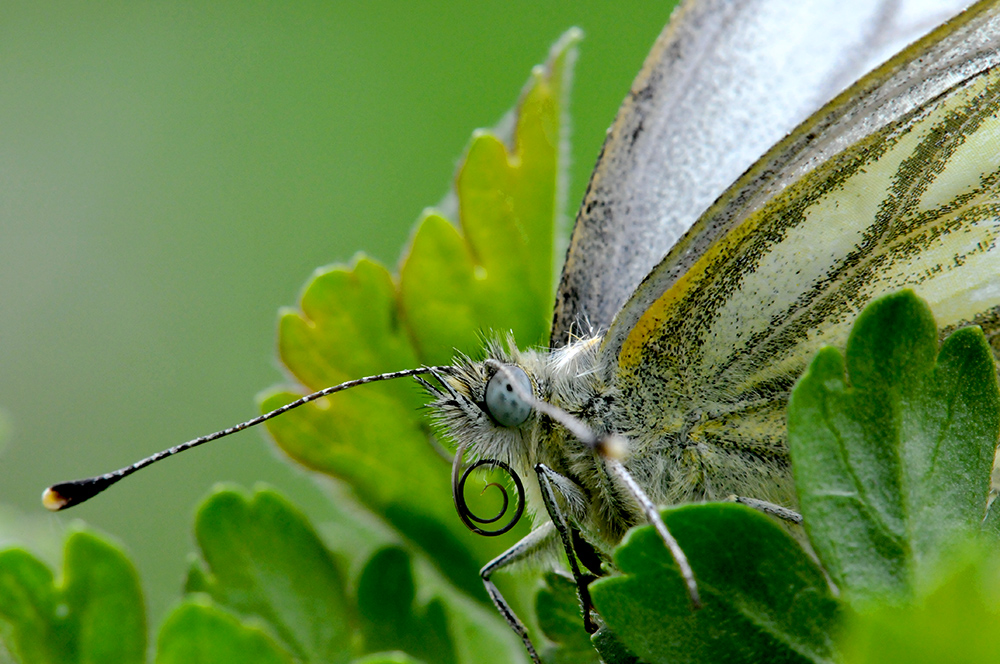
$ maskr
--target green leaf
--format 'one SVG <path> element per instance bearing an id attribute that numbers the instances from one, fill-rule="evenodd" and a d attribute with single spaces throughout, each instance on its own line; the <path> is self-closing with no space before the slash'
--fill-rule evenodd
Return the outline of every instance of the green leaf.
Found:
<path id="1" fill-rule="evenodd" d="M 402 649 L 429 662 L 492 663 L 519 661 L 524 647 L 491 607 L 483 607 L 452 587 L 428 561 L 414 558 L 400 547 L 382 547 L 367 561 L 354 584 L 356 595 L 345 590 L 349 587 L 339 565 L 304 517 L 273 491 L 259 490 L 252 496 L 226 488 L 211 495 L 197 512 L 196 533 L 205 563 L 191 568 L 186 586 L 187 592 L 204 594 L 244 618 L 257 621 L 288 652 L 299 662 L 346 662 L 362 653 Z M 411 569 L 412 561 L 423 567 L 417 585 Z"/>
<path id="2" fill-rule="evenodd" d="M 455 349 L 468 353 L 480 350 L 482 330 L 513 330 L 521 344 L 541 344 L 547 340 L 554 283 L 554 226 L 556 221 L 560 124 L 561 80 L 537 69 L 519 107 L 513 152 L 491 133 L 476 132 L 456 182 L 462 233 L 441 216 L 431 213 L 422 220 L 401 270 L 400 289 L 402 307 L 414 333 L 415 342 L 426 362 L 434 364 L 450 362 Z"/>
<path id="3" fill-rule="evenodd" d="M 70 624 L 76 635 L 77 661 L 98 663 L 109 662 L 142 662 L 145 658 L 146 634 L 145 610 L 137 572 L 132 564 L 121 550 L 95 535 L 79 532 L 71 535 L 66 542 L 62 595 L 66 608 L 66 624 Z"/>
<path id="4" fill-rule="evenodd" d="M 561 189 L 562 153 L 566 140 L 565 105 L 579 32 L 572 29 L 556 44 L 546 68 L 536 67 L 517 109 L 511 150 L 498 136 L 477 131 L 455 181 L 461 230 L 436 213 L 427 214 L 420 224 L 401 269 L 400 288 L 401 304 L 425 363 L 449 363 L 456 349 L 470 354 L 481 349 L 481 330 L 512 331 L 521 344 L 535 345 L 547 342 L 555 280 L 555 230 L 566 197 Z"/>
<path id="5" fill-rule="evenodd" d="M 634 654 L 653 664 L 663 662 L 832 662 L 833 647 L 830 635 L 838 610 L 823 573 L 790 535 L 768 517 L 736 504 L 688 505 L 662 512 L 667 525 L 688 557 L 696 577 L 704 606 L 694 611 L 673 560 L 651 526 L 632 529 L 613 555 L 619 574 L 597 580 L 590 586 L 594 603 L 607 625 Z"/>
<path id="6" fill-rule="evenodd" d="M 203 599 L 192 599 L 184 602 L 170 614 L 161 629 L 157 646 L 156 664 L 292 664 L 295 660 L 261 629 L 244 623 L 230 613 L 209 604 Z"/>
<path id="7" fill-rule="evenodd" d="M 1000 506 L 994 498 L 988 509 L 986 517 L 983 522 L 983 528 L 984 532 L 992 534 L 995 538 L 1000 538 Z M 999 483 L 993 482 L 994 487 Z"/>
<path id="8" fill-rule="evenodd" d="M 575 581 L 562 574 L 550 572 L 544 576 L 544 584 L 536 595 L 536 614 L 541 630 L 549 642 L 542 650 L 542 659 L 552 664 L 579 664 L 603 662 L 610 664 L 637 664 L 638 660 L 610 630 L 604 626 L 591 636 L 585 631 Z"/>
<path id="9" fill-rule="evenodd" d="M 594 648 L 600 655 L 602 661 L 607 664 L 643 664 L 621 641 L 608 627 L 601 627 L 592 637 L 592 641 Z"/>
<path id="10" fill-rule="evenodd" d="M 845 597 L 854 602 L 909 599 L 953 549 L 981 530 L 1000 423 L 1000 400 L 992 351 L 978 328 L 966 328 L 953 333 L 938 351 L 938 331 L 928 306 L 909 290 L 874 301 L 859 317 L 847 342 L 846 363 L 837 349 L 822 349 L 794 390 L 789 407 L 789 439 L 801 509 L 814 550 Z"/>
<path id="11" fill-rule="evenodd" d="M 207 593 L 217 602 L 246 617 L 255 617 L 269 625 L 274 635 L 295 658 L 304 662 L 348 662 L 352 656 L 353 611 L 347 596 L 345 578 L 339 566 L 302 514 L 272 490 L 258 490 L 250 497 L 233 489 L 216 490 L 197 511 L 195 532 L 208 572 L 194 570 L 189 579 L 187 590 Z"/>
<path id="12" fill-rule="evenodd" d="M 536 613 L 540 627 L 544 635 L 552 644 L 542 650 L 542 656 L 545 661 L 555 664 L 598 662 L 598 657 L 590 638 L 583 626 L 583 620 L 575 582 L 561 574 L 550 572 L 544 576 L 544 585 L 536 595 Z"/>
<path id="13" fill-rule="evenodd" d="M 357 583 L 357 603 L 365 649 L 370 652 L 401 650 L 430 662 L 448 664 L 457 661 L 449 635 L 446 611 L 440 598 L 432 598 L 424 607 L 415 606 L 416 594 L 409 553 L 398 547 L 387 547 L 375 553 L 364 568 Z"/>
<path id="14" fill-rule="evenodd" d="M 997 660 L 997 635 L 1000 631 L 1000 567 L 994 550 L 988 555 L 983 552 L 967 555 L 963 554 L 940 584 L 917 603 L 904 606 L 882 604 L 870 606 L 866 612 L 849 614 L 839 638 L 845 664 L 874 664 L 902 662 L 913 664 L 948 662 L 972 664 Z"/>
<path id="15" fill-rule="evenodd" d="M 43 563 L 26 551 L 19 549 L 11 549 L 0 552 L 0 611 L 3 639 L 8 649 L 24 662 L 58 662 L 67 648 L 57 642 L 54 636 L 58 598 L 52 573 Z"/>
<path id="16" fill-rule="evenodd" d="M 545 69 L 537 68 L 520 102 L 512 144 L 506 146 L 487 132 L 476 133 L 456 180 L 459 216 L 456 227 L 435 212 L 426 214 L 402 263 L 398 282 L 382 265 L 360 257 L 352 268 L 337 267 L 319 271 L 305 289 L 299 311 L 284 311 L 279 324 L 279 348 L 283 362 L 308 392 L 357 377 L 449 361 L 454 351 L 477 353 L 482 329 L 511 330 L 522 345 L 543 341 L 548 327 L 554 280 L 554 242 L 556 219 L 561 209 L 563 108 L 577 36 L 574 32 L 557 45 Z M 455 514 L 450 495 L 450 467 L 429 442 L 430 429 L 420 410 L 425 398 L 411 381 L 391 381 L 366 386 L 305 406 L 269 423 L 270 432 L 285 452 L 308 467 L 348 481 L 362 503 L 391 523 L 407 539 L 419 545 L 454 584 L 487 603 L 478 574 L 479 567 L 528 532 L 526 522 L 501 539 L 471 536 Z M 277 390 L 262 399 L 262 410 L 271 410 L 299 396 L 298 391 Z"/>
<path id="17" fill-rule="evenodd" d="M 399 652 L 389 652 L 385 653 L 378 653 L 370 655 L 354 660 L 351 664 L 423 664 L 421 661 L 414 658 L 405 653 Z"/>
<path id="18" fill-rule="evenodd" d="M 145 660 L 146 634 L 145 611 L 136 570 L 122 551 L 107 541 L 87 532 L 75 532 L 66 540 L 62 583 L 57 587 L 51 571 L 31 554 L 18 548 L 0 552 L 0 632 L 9 651 L 21 662 L 39 664 L 74 662 L 100 664 L 105 662 L 138 663 Z"/>

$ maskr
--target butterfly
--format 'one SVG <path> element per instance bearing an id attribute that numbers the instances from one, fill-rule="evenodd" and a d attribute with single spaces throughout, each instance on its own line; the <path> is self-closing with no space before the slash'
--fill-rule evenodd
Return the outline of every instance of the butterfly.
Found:
<path id="1" fill-rule="evenodd" d="M 621 434 L 629 442 L 623 465 L 656 505 L 723 499 L 733 494 L 787 506 L 795 504 L 785 440 L 785 410 L 790 389 L 821 345 L 843 345 L 852 320 L 873 297 L 910 286 L 929 301 L 944 333 L 965 325 L 980 325 L 991 341 L 997 336 L 1000 279 L 998 184 L 1000 180 L 1000 73 L 997 69 L 996 5 L 982 2 L 866 77 L 800 124 L 731 185 L 680 239 L 665 249 L 682 216 L 672 205 L 692 193 L 675 191 L 678 179 L 710 190 L 695 174 L 718 166 L 711 160 L 700 170 L 688 158 L 697 151 L 669 139 L 682 130 L 668 111 L 696 104 L 702 91 L 681 89 L 690 74 L 683 61 L 725 57 L 726 53 L 696 51 L 705 21 L 727 11 L 715 4 L 685 5 L 658 43 L 611 130 L 578 217 L 557 297 L 551 345 L 558 350 L 536 353 L 494 348 L 487 353 L 493 362 L 522 369 L 540 398 L 583 420 L 598 432 Z M 497 380 L 489 362 L 464 366 L 438 401 L 447 428 L 468 445 L 474 458 L 500 458 L 524 476 L 540 463 L 555 472 L 563 506 L 588 542 L 606 551 L 620 540 L 624 529 L 647 518 L 622 480 L 608 470 L 608 461 L 562 429 L 538 421 L 521 437 L 497 425 L 505 422 L 489 408 L 491 381 Z M 607 332 L 575 340 L 573 330 L 589 327 Z M 662 171 L 683 171 L 671 179 Z"/>
<path id="2" fill-rule="evenodd" d="M 490 582 L 491 574 L 541 549 L 563 545 L 581 558 L 604 560 L 629 526 L 655 517 L 645 506 L 740 496 L 794 508 L 783 416 L 790 388 L 820 345 L 843 344 L 852 319 L 873 297 L 909 286 L 930 303 L 944 332 L 977 324 L 994 340 L 1000 303 L 997 188 L 1000 177 L 1000 86 L 997 2 L 981 2 L 892 59 L 810 115 L 813 109 L 891 45 L 878 40 L 900 26 L 879 4 L 864 9 L 831 50 L 853 55 L 816 68 L 811 44 L 826 44 L 826 17 L 815 8 L 779 7 L 776 3 L 685 3 L 658 41 L 612 127 L 577 220 L 556 297 L 550 351 L 519 350 L 511 343 L 493 343 L 483 361 L 459 360 L 456 365 L 404 371 L 361 379 L 316 394 L 323 396 L 375 380 L 424 374 L 440 426 L 458 445 L 452 480 L 462 517 L 475 521 L 457 497 L 467 470 L 482 460 L 509 469 L 538 523 L 531 535 L 483 569 L 492 598 L 537 662 L 534 648 L 522 625 Z M 50 504 L 60 507 L 78 502 L 77 485 L 90 492 L 148 464 L 142 461 L 121 473 L 51 488 Z M 200 445 L 235 428 L 191 442 Z M 672 551 L 683 568 L 683 551 Z"/>

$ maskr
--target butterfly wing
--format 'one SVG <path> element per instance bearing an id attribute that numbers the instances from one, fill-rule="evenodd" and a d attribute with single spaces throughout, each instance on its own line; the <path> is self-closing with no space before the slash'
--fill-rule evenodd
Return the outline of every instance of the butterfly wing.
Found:
<path id="1" fill-rule="evenodd" d="M 551 337 L 552 347 L 564 345 L 572 330 L 606 329 L 632 292 L 703 211 L 770 146 L 861 74 L 967 4 L 967 0 L 916 2 L 857 0 L 820 0 L 804 3 L 799 0 L 702 0 L 681 6 L 659 38 L 611 127 L 576 222 L 558 290 Z"/>
<path id="2" fill-rule="evenodd" d="M 854 316 L 874 297 L 909 286 L 927 300 L 944 330 L 977 323 L 992 337 L 1000 327 L 1000 101 L 1000 7 L 992 2 L 979 4 L 898 56 L 826 106 L 767 154 L 714 205 L 648 277 L 616 318 L 601 348 L 621 393 L 619 420 L 641 448 L 673 436 L 674 444 L 696 451 L 699 466 L 686 479 L 690 491 L 713 472 L 732 481 L 726 490 L 754 491 L 753 482 L 738 487 L 748 456 L 781 464 L 784 457 L 784 408 L 790 388 L 820 345 L 843 344 Z"/>

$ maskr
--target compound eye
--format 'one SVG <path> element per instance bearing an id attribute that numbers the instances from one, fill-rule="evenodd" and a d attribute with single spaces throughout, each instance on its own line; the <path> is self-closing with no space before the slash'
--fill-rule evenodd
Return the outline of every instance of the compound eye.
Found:
<path id="1" fill-rule="evenodd" d="M 485 401 L 488 412 L 497 423 L 505 427 L 517 427 L 526 421 L 531 413 L 532 408 L 530 404 L 521 398 L 512 381 L 526 394 L 532 394 L 532 386 L 529 378 L 525 371 L 519 367 L 507 365 L 507 371 L 497 371 L 490 380 L 487 385 L 485 393 Z"/>

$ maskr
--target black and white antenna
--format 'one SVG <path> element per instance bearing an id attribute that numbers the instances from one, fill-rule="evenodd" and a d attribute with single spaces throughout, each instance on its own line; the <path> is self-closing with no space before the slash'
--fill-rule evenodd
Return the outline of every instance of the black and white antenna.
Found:
<path id="1" fill-rule="evenodd" d="M 236 425 L 208 435 L 202 436 L 154 454 L 123 468 L 98 476 L 55 484 L 45 489 L 42 495 L 43 506 L 52 511 L 58 511 L 83 502 L 100 493 L 120 480 L 143 468 L 161 460 L 205 443 L 219 439 L 257 425 L 305 404 L 341 391 L 369 383 L 426 374 L 436 371 L 444 373 L 450 372 L 450 367 L 423 367 L 369 376 L 345 382 L 302 397 L 272 411 Z"/>

